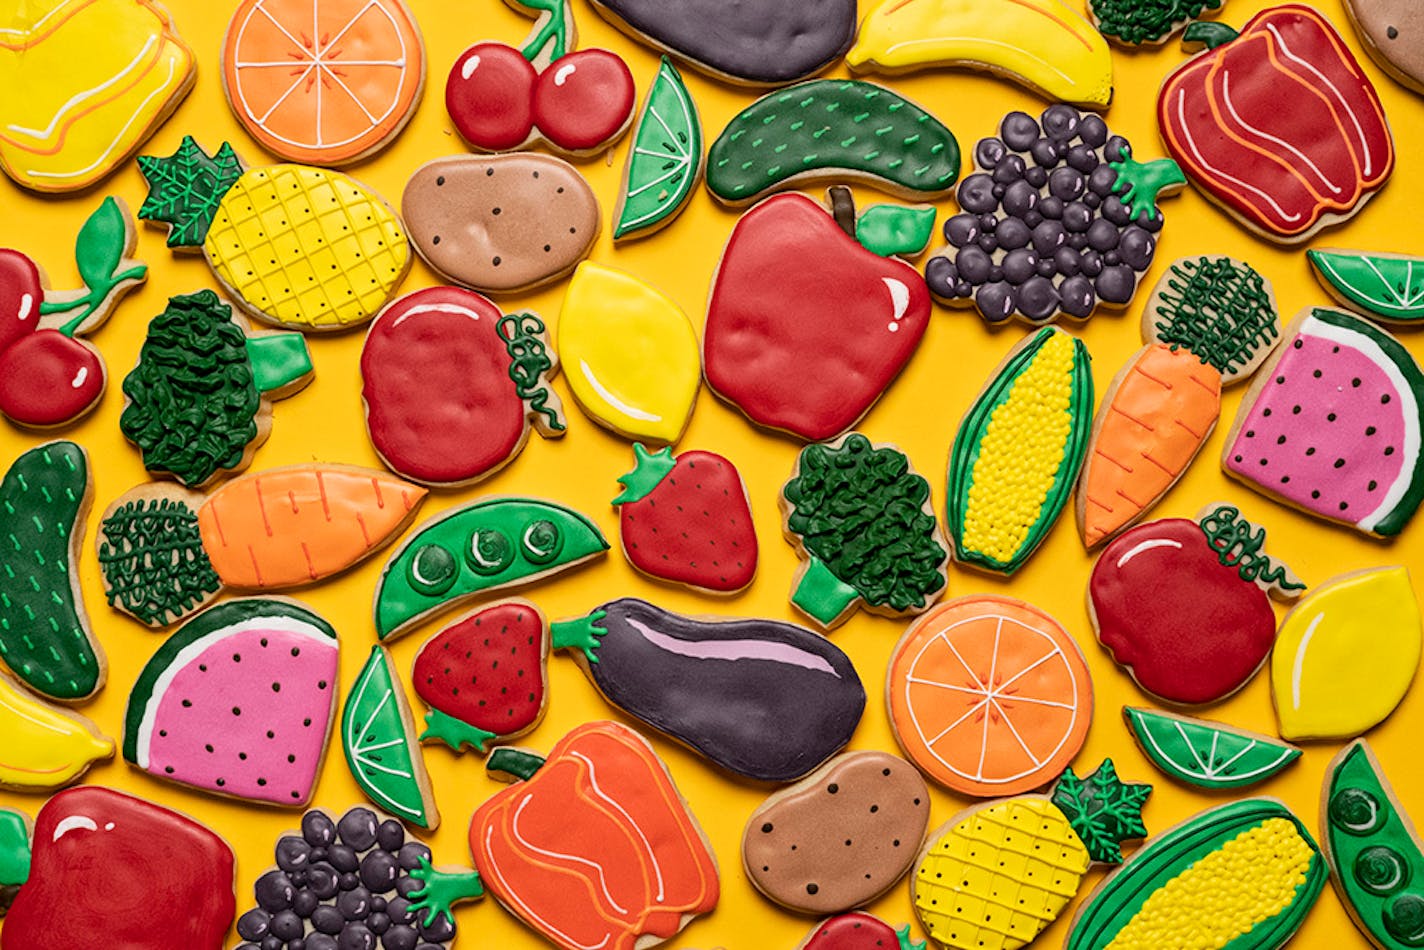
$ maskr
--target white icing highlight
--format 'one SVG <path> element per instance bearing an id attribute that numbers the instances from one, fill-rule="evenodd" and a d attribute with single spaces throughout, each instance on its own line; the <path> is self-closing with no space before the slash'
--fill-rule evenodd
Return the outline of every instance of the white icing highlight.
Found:
<path id="1" fill-rule="evenodd" d="M 462 63 L 461 70 L 461 78 L 468 81 L 481 63 L 481 57 L 477 54 L 471 56 Z"/>
<path id="2" fill-rule="evenodd" d="M 733 662 L 746 660 L 776 662 L 830 675 L 839 679 L 840 676 L 824 658 L 789 645 L 761 639 L 686 641 L 656 631 L 632 617 L 626 619 L 627 624 L 655 646 L 669 653 L 693 659 Z"/>
<path id="3" fill-rule="evenodd" d="M 88 817 L 79 815 L 65 817 L 57 824 L 51 842 L 57 842 L 68 832 L 81 829 L 97 832 L 98 827 L 95 821 Z"/>
<path id="4" fill-rule="evenodd" d="M 82 387 L 87 379 L 89 372 L 89 367 L 81 367 L 74 378 L 72 379 L 70 384 L 72 389 L 78 389 Z"/>
<path id="5" fill-rule="evenodd" d="M 1314 617 L 1310 623 L 1297 649 L 1293 662 L 1291 683 L 1292 691 L 1292 705 L 1294 709 L 1299 710 L 1301 702 L 1301 684 L 1305 657 L 1308 647 L 1320 624 L 1326 618 L 1323 612 Z"/>
<path id="6" fill-rule="evenodd" d="M 1180 549 L 1184 546 L 1178 541 L 1170 539 L 1151 539 L 1139 543 L 1122 555 L 1116 562 L 1116 568 L 1122 568 L 1136 556 L 1152 549 L 1163 547 L 1168 547 Z"/>
<path id="7" fill-rule="evenodd" d="M 564 86 L 567 80 L 576 72 L 577 68 L 576 64 L 572 63 L 566 63 L 558 68 L 555 72 L 554 77 L 554 82 L 556 86 L 560 87 Z"/>
<path id="8" fill-rule="evenodd" d="M 28 292 L 22 295 L 19 305 L 17 319 L 22 322 L 26 321 L 32 313 L 34 305 L 33 295 Z"/>
<path id="9" fill-rule="evenodd" d="M 392 329 L 398 327 L 409 318 L 429 313 L 437 313 L 460 316 L 476 321 L 480 320 L 480 315 L 471 309 L 454 304 L 442 303 L 435 304 L 424 304 L 413 307 L 403 312 L 391 322 Z"/>
<path id="10" fill-rule="evenodd" d="M 896 332 L 909 307 L 910 301 L 910 295 L 909 288 L 900 279 L 889 277 L 881 277 L 890 294 L 893 310 L 891 321 L 888 326 L 889 332 Z"/>
<path id="11" fill-rule="evenodd" d="M 612 393 L 596 376 L 586 360 L 580 359 L 580 368 L 584 376 L 596 393 L 614 408 L 631 418 L 643 421 L 654 422 L 662 421 L 663 417 L 632 406 L 624 402 Z"/>

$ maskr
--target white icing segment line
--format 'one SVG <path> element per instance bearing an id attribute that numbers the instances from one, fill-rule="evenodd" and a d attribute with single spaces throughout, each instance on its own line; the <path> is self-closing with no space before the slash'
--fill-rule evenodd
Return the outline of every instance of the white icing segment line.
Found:
<path id="1" fill-rule="evenodd" d="M 510 822 L 511 832 L 514 840 L 532 852 L 555 861 L 566 862 L 591 869 L 596 876 L 605 900 L 616 912 L 625 916 L 629 914 L 629 910 L 618 903 L 609 890 L 606 871 L 602 865 L 577 855 L 554 851 L 540 847 L 527 838 L 519 828 L 520 819 L 534 795 L 526 793 L 516 808 Z"/>
<path id="2" fill-rule="evenodd" d="M 1298 647 L 1293 661 L 1291 687 L 1292 691 L 1292 709 L 1300 710 L 1301 698 L 1301 682 L 1303 675 L 1303 666 L 1308 647 L 1325 616 L 1323 612 L 1312 619 Z"/>
<path id="3" fill-rule="evenodd" d="M 826 659 L 793 646 L 760 639 L 686 641 L 655 631 L 642 622 L 630 617 L 625 621 L 653 645 L 669 653 L 693 659 L 725 661 L 764 661 L 780 663 L 842 678 Z"/>
<path id="4" fill-rule="evenodd" d="M 633 419 L 651 422 L 661 422 L 663 417 L 632 406 L 624 402 L 616 396 L 599 380 L 586 360 L 580 358 L 580 368 L 586 380 L 599 396 L 616 410 Z"/>
<path id="5" fill-rule="evenodd" d="M 1275 24 L 1269 23 L 1265 25 L 1276 39 L 1282 52 L 1287 59 L 1299 64 L 1318 79 L 1333 95 L 1353 126 L 1359 142 L 1359 151 L 1364 163 L 1362 170 L 1367 179 L 1374 176 L 1373 163 L 1374 159 L 1359 118 L 1337 86 L 1328 79 L 1310 62 L 1295 54 L 1291 49 Z"/>
<path id="6" fill-rule="evenodd" d="M 369 753 L 404 744 L 403 738 L 365 746 L 359 744 L 360 737 L 368 734 L 376 719 L 393 697 L 393 689 L 388 689 L 357 734 L 348 738 L 352 757 L 358 765 L 402 779 L 414 779 L 412 772 L 391 768 L 369 758 Z M 368 783 L 370 790 L 380 798 L 383 806 L 414 818 L 420 817 L 420 810 L 399 803 L 373 783 Z M 350 702 L 359 707 L 369 687 L 371 681 L 367 678 L 362 680 L 360 689 Z"/>
<path id="7" fill-rule="evenodd" d="M 600 950 L 608 944 L 613 935 L 607 933 L 598 944 L 586 944 L 572 938 L 538 914 L 510 887 L 501 870 L 490 845 L 495 829 L 491 826 L 485 832 L 485 852 L 488 857 L 488 869 L 482 869 L 483 876 L 498 882 L 501 900 L 516 905 L 521 915 L 538 929 L 565 942 L 571 947 L 581 950 Z"/>
<path id="8" fill-rule="evenodd" d="M 1120 556 L 1116 563 L 1116 567 L 1120 569 L 1137 556 L 1149 550 L 1164 547 L 1180 549 L 1184 546 L 1180 542 L 1172 539 L 1161 538 L 1147 540 L 1139 543 Z"/>
<path id="9" fill-rule="evenodd" d="M 597 780 L 595 763 L 584 754 L 571 750 L 570 755 L 586 765 L 591 788 L 595 794 L 620 814 L 637 834 L 651 860 L 657 884 L 655 898 L 660 904 L 665 898 L 665 884 L 663 872 L 657 859 L 656 852 L 646 834 L 638 823 L 621 804 L 604 792 Z"/>
<path id="10" fill-rule="evenodd" d="M 1185 90 L 1178 90 L 1176 108 L 1176 123 L 1181 135 L 1196 163 L 1222 180 L 1236 185 L 1248 192 L 1258 196 L 1273 209 L 1281 220 L 1291 224 L 1302 220 L 1302 215 L 1298 213 L 1288 214 L 1271 195 L 1261 189 L 1223 171 L 1207 160 L 1193 135 L 1185 113 Z"/>
<path id="11" fill-rule="evenodd" d="M 1244 129 L 1253 135 L 1280 147 L 1308 169 L 1332 194 L 1339 195 L 1343 193 L 1342 189 L 1328 178 L 1311 158 L 1294 145 L 1247 122 L 1240 114 L 1233 103 L 1230 92 L 1230 82 L 1231 74 L 1229 70 L 1222 70 L 1222 97 L 1227 110 L 1233 119 Z"/>

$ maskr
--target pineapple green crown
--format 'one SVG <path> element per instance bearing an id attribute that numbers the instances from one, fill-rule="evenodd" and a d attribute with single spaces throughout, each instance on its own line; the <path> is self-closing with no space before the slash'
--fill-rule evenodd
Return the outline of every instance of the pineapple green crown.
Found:
<path id="1" fill-rule="evenodd" d="M 1175 350 L 1182 347 L 1229 378 L 1249 367 L 1255 358 L 1278 339 L 1277 316 L 1271 292 L 1262 275 L 1249 266 L 1221 255 L 1182 259 L 1172 264 L 1150 303 L 1152 327 L 1155 337 Z"/>
<path id="2" fill-rule="evenodd" d="M 1153 788 L 1148 784 L 1123 782 L 1118 778 L 1112 759 L 1105 759 L 1096 771 L 1081 779 L 1069 768 L 1065 770 L 1055 786 L 1051 799 L 1068 820 L 1075 833 L 1079 836 L 1093 861 L 1108 864 L 1119 864 L 1123 860 L 1120 845 L 1124 842 L 1146 838 L 1147 832 L 1140 813 Z"/>
<path id="3" fill-rule="evenodd" d="M 170 224 L 168 247 L 200 247 L 203 243 L 222 199 L 243 174 L 244 166 L 229 143 L 223 142 L 214 156 L 209 156 L 191 136 L 185 136 L 178 150 L 169 157 L 138 156 L 138 166 L 149 186 L 149 193 L 138 213 L 139 219 Z"/>

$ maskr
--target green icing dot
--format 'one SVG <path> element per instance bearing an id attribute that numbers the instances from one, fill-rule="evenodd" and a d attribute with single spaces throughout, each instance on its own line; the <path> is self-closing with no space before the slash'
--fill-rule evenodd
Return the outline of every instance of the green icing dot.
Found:
<path id="1" fill-rule="evenodd" d="M 1414 892 L 1408 892 L 1397 896 L 1388 902 L 1383 912 L 1383 920 L 1386 931 L 1395 939 L 1410 947 L 1424 947 L 1424 897 Z"/>
<path id="2" fill-rule="evenodd" d="M 1363 850 L 1356 856 L 1353 869 L 1356 880 L 1365 890 L 1380 896 L 1386 896 L 1402 889 L 1409 883 L 1411 871 L 1407 862 L 1397 851 L 1385 846 L 1371 846 Z"/>
<path id="3" fill-rule="evenodd" d="M 522 541 L 525 558 L 536 564 L 547 564 L 555 560 L 563 547 L 563 538 L 559 529 L 552 521 L 540 520 L 530 523 L 523 532 Z"/>
<path id="4" fill-rule="evenodd" d="M 432 596 L 436 596 L 445 592 L 452 586 L 458 574 L 458 566 L 453 555 L 442 547 L 433 544 L 424 546 L 417 550 L 409 565 L 408 573 L 411 586 L 421 592 Z"/>
<path id="5" fill-rule="evenodd" d="M 515 552 L 507 537 L 500 532 L 490 529 L 479 529 L 472 535 L 466 554 L 466 560 L 475 573 L 488 576 L 500 573 L 512 562 Z"/>
<path id="6" fill-rule="evenodd" d="M 1371 792 L 1358 788 L 1346 788 L 1336 793 L 1329 802 L 1328 813 L 1330 821 L 1345 832 L 1358 836 L 1369 835 L 1379 830 L 1387 822 L 1387 813 L 1382 809 L 1379 799 Z"/>

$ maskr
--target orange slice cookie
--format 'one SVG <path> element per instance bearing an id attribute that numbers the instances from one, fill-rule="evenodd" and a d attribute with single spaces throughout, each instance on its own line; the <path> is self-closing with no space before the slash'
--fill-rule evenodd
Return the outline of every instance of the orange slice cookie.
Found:
<path id="1" fill-rule="evenodd" d="M 1093 694 L 1089 670 L 1075 641 L 1052 616 L 1027 603 L 1003 596 L 977 595 L 945 602 L 921 617 L 907 631 L 895 649 L 887 675 L 887 695 L 893 729 L 907 756 L 930 778 L 961 794 L 983 797 L 1012 795 L 1038 788 L 1058 776 L 1081 748 L 1091 723 Z"/>
<path id="2" fill-rule="evenodd" d="M 337 167 L 356 162 L 384 148 L 402 129 L 415 110 L 424 85 L 425 56 L 420 33 L 404 0 L 242 0 L 228 25 L 221 69 L 227 97 L 240 123 L 264 148 L 290 161 Z"/>

